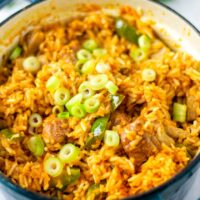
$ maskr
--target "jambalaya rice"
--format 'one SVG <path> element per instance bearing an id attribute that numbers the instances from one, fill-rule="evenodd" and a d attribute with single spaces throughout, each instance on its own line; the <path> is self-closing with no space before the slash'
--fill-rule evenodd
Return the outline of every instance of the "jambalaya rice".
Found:
<path id="1" fill-rule="evenodd" d="M 185 53 L 172 51 L 159 39 L 153 31 L 150 24 L 141 21 L 141 15 L 131 8 L 124 5 L 120 10 L 120 19 L 99 12 L 95 13 L 91 11 L 85 17 L 73 19 L 65 24 L 56 24 L 29 32 L 22 38 L 6 63 L 0 69 L 1 73 L 0 78 L 0 169 L 13 182 L 27 189 L 62 199 L 72 199 L 76 200 L 85 199 L 118 199 L 143 192 L 159 185 L 172 177 L 186 166 L 198 151 L 200 146 L 200 63 Z"/>

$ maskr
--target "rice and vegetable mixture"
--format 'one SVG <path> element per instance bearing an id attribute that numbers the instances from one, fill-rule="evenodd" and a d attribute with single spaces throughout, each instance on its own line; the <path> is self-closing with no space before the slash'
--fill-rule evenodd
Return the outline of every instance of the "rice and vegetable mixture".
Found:
<path id="1" fill-rule="evenodd" d="M 21 38 L 18 45 L 12 51 L 7 62 L 1 67 L 0 86 L 0 169 L 4 174 L 21 187 L 62 199 L 90 200 L 97 199 L 118 199 L 146 191 L 166 181 L 186 166 L 199 150 L 200 144 L 199 132 L 200 128 L 200 63 L 184 53 L 171 51 L 155 34 L 150 24 L 141 20 L 141 15 L 129 7 L 120 7 L 120 17 L 109 16 L 102 12 L 89 11 L 87 16 L 74 19 L 65 24 L 58 24 L 31 31 Z"/>

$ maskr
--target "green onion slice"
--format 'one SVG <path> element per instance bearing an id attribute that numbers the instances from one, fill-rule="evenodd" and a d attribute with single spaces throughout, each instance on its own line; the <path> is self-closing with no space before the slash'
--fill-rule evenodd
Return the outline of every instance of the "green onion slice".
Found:
<path id="1" fill-rule="evenodd" d="M 143 35 L 139 37 L 138 42 L 140 48 L 146 50 L 148 50 L 151 46 L 151 40 L 147 35 Z"/>
<path id="2" fill-rule="evenodd" d="M 108 146 L 112 147 L 116 147 L 118 146 L 120 142 L 120 138 L 118 133 L 114 131 L 107 130 L 105 133 L 104 139 L 104 143 Z"/>
<path id="3" fill-rule="evenodd" d="M 96 61 L 94 60 L 90 60 L 86 61 L 82 66 L 81 71 L 83 74 L 89 74 L 93 73 L 94 69 L 95 69 Z"/>
<path id="4" fill-rule="evenodd" d="M 78 160 L 80 152 L 80 149 L 74 145 L 69 143 L 69 144 L 64 145 L 61 149 L 58 155 L 59 159 L 63 162 L 66 163 L 70 163 L 75 161 Z"/>
<path id="5" fill-rule="evenodd" d="M 107 85 L 108 79 L 107 75 L 103 74 L 99 74 L 101 75 L 91 76 L 90 78 L 90 82 L 89 80 L 92 89 L 95 90 L 99 90 L 105 88 L 106 83 Z"/>
<path id="6" fill-rule="evenodd" d="M 88 51 L 84 49 L 80 49 L 77 53 L 76 55 L 78 60 L 81 60 L 86 61 L 91 59 L 92 58 L 92 54 Z"/>
<path id="7" fill-rule="evenodd" d="M 63 88 L 59 88 L 55 91 L 54 96 L 54 100 L 56 105 L 65 105 L 67 101 L 68 101 L 70 97 L 70 93 L 68 89 L 61 87 Z"/>
<path id="8" fill-rule="evenodd" d="M 84 106 L 81 104 L 76 104 L 72 106 L 71 107 L 69 111 L 71 115 L 75 117 L 80 119 L 84 117 L 86 114 L 85 109 L 84 111 Z"/>
<path id="9" fill-rule="evenodd" d="M 34 128 L 36 128 L 42 125 L 42 119 L 41 115 L 37 113 L 33 113 L 29 118 L 29 125 Z"/>
<path id="10" fill-rule="evenodd" d="M 40 68 L 40 63 L 37 57 L 33 56 L 29 56 L 31 57 L 27 57 L 25 60 L 24 58 L 23 65 L 24 70 L 29 72 L 33 73 L 39 70 Z"/>
<path id="11" fill-rule="evenodd" d="M 63 165 L 59 158 L 54 157 L 51 157 L 47 158 L 44 162 L 44 169 L 46 173 L 53 177 L 56 177 L 62 174 L 63 170 Z"/>
<path id="12" fill-rule="evenodd" d="M 144 69 L 142 72 L 142 78 L 144 81 L 151 82 L 155 80 L 156 78 L 156 74 L 155 70 L 148 68 L 149 69 Z"/>
<path id="13" fill-rule="evenodd" d="M 70 113 L 68 112 L 62 112 L 57 115 L 58 119 L 68 119 L 70 117 Z"/>
<path id="14" fill-rule="evenodd" d="M 46 83 L 46 87 L 48 91 L 53 93 L 54 91 L 58 89 L 60 85 L 60 81 L 58 77 L 56 76 L 51 76 Z"/>
<path id="15" fill-rule="evenodd" d="M 64 111 L 64 107 L 62 106 L 57 105 L 53 107 L 52 112 L 56 117 L 59 113 L 60 113 Z"/>
<path id="16" fill-rule="evenodd" d="M 83 94 L 81 93 L 80 93 L 76 95 L 71 98 L 65 105 L 65 106 L 68 110 L 69 111 L 70 111 L 72 106 L 78 104 L 80 104 L 81 103 L 83 98 Z"/>
<path id="17" fill-rule="evenodd" d="M 92 89 L 89 81 L 86 81 L 82 83 L 81 84 L 79 87 L 78 92 L 82 94 L 83 95 L 83 99 L 86 99 L 94 95 L 95 93 L 96 92 Z"/>
<path id="18" fill-rule="evenodd" d="M 100 103 L 99 99 L 93 96 L 94 97 L 91 97 L 85 100 L 83 106 L 84 104 L 84 110 L 88 113 L 92 113 L 96 112 L 99 108 L 100 107 Z"/>
<path id="19" fill-rule="evenodd" d="M 83 43 L 83 48 L 87 50 L 92 52 L 92 51 L 98 47 L 98 45 L 96 41 L 91 39 L 88 40 Z"/>
<path id="20" fill-rule="evenodd" d="M 112 81 L 108 81 L 106 85 L 106 89 L 113 95 L 115 95 L 116 94 L 118 90 L 118 86 L 113 83 Z"/>
<path id="21" fill-rule="evenodd" d="M 130 56 L 134 61 L 138 63 L 144 60 L 147 56 L 147 51 L 146 51 L 143 49 L 138 48 L 133 50 L 132 50 L 130 54 Z"/>
<path id="22" fill-rule="evenodd" d="M 183 104 L 178 103 L 174 103 L 173 106 L 173 120 L 178 121 L 176 122 L 180 122 L 182 123 L 186 121 L 186 118 L 187 106 Z"/>

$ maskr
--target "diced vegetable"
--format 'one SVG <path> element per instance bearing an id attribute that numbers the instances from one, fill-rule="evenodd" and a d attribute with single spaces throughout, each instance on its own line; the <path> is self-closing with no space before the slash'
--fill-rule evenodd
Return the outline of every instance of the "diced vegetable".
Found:
<path id="1" fill-rule="evenodd" d="M 69 112 L 71 109 L 71 107 L 77 104 L 80 104 L 83 98 L 83 94 L 81 93 L 80 93 L 76 95 L 71 98 L 65 105 L 65 106 L 68 110 Z"/>
<path id="2" fill-rule="evenodd" d="M 178 122 L 184 123 L 186 120 L 186 118 L 187 106 L 183 104 L 175 103 L 173 105 L 173 120 L 177 121 Z"/>
<path id="3" fill-rule="evenodd" d="M 151 82 L 155 80 L 156 78 L 156 74 L 155 70 L 148 68 L 150 69 L 144 69 L 142 72 L 142 78 L 144 81 Z"/>
<path id="4" fill-rule="evenodd" d="M 96 71 L 99 73 L 105 73 L 110 71 L 110 65 L 106 63 L 100 62 L 96 65 Z"/>
<path id="5" fill-rule="evenodd" d="M 86 81 L 82 83 L 81 84 L 79 87 L 78 92 L 82 94 L 83 95 L 83 99 L 86 99 L 94 95 L 95 93 L 96 92 L 92 89 L 90 84 L 89 81 Z"/>
<path id="6" fill-rule="evenodd" d="M 124 20 L 120 18 L 119 17 L 116 21 L 115 26 L 116 31 L 119 36 L 123 37 L 130 42 L 137 44 L 138 43 L 138 39 L 139 35 L 137 34 L 136 29 L 127 22 Z"/>
<path id="7" fill-rule="evenodd" d="M 147 51 L 146 51 L 142 49 L 138 48 L 133 50 L 132 50 L 130 54 L 130 57 L 136 62 L 140 62 L 144 60 L 147 56 Z"/>
<path id="8" fill-rule="evenodd" d="M 91 130 L 91 132 L 95 135 L 93 136 L 98 137 L 103 138 L 105 130 L 106 130 L 107 125 L 109 118 L 108 116 L 104 117 L 101 117 L 96 119 L 92 125 Z"/>
<path id="9" fill-rule="evenodd" d="M 91 97 L 85 100 L 83 106 L 84 104 L 84 110 L 88 113 L 93 113 L 97 111 L 99 109 L 100 103 L 99 99 L 94 97 L 95 96 Z"/>
<path id="10" fill-rule="evenodd" d="M 44 169 L 46 173 L 53 177 L 56 177 L 62 174 L 63 170 L 63 164 L 59 159 L 59 158 L 54 157 L 51 157 L 47 158 L 44 162 Z"/>
<path id="11" fill-rule="evenodd" d="M 20 137 L 20 134 L 19 133 L 15 133 L 10 129 L 6 129 L 8 128 L 0 130 L 0 133 L 4 135 L 7 139 L 12 140 Z"/>
<path id="12" fill-rule="evenodd" d="M 70 117 L 70 113 L 68 112 L 62 112 L 60 113 L 56 116 L 60 119 L 68 119 Z"/>
<path id="13" fill-rule="evenodd" d="M 108 81 L 106 85 L 106 89 L 113 95 L 115 95 L 116 94 L 118 90 L 118 86 L 113 83 L 112 81 Z"/>
<path id="14" fill-rule="evenodd" d="M 58 114 L 63 112 L 64 111 L 64 107 L 62 106 L 57 105 L 53 107 L 52 112 L 53 114 L 57 116 Z"/>
<path id="15" fill-rule="evenodd" d="M 98 47 L 98 45 L 96 41 L 91 39 L 88 40 L 83 43 L 84 50 L 85 49 L 92 52 L 92 51 Z"/>
<path id="16" fill-rule="evenodd" d="M 80 60 L 86 61 L 91 59 L 92 58 L 92 54 L 88 51 L 84 49 L 80 49 L 77 53 L 76 55 L 79 61 Z"/>
<path id="17" fill-rule="evenodd" d="M 52 92 L 56 92 L 54 91 L 59 88 L 60 84 L 60 81 L 58 77 L 56 76 L 51 76 L 46 83 L 46 87 L 48 91 L 54 93 Z"/>
<path id="18" fill-rule="evenodd" d="M 54 100 L 56 105 L 65 105 L 67 101 L 68 101 L 70 97 L 70 93 L 68 89 L 61 87 L 63 88 L 59 88 L 55 91 L 54 96 Z"/>
<path id="19" fill-rule="evenodd" d="M 66 163 L 70 163 L 75 161 L 79 158 L 80 150 L 79 148 L 72 144 L 67 144 L 63 146 L 60 151 L 58 155 L 58 156 L 62 162 Z"/>
<path id="20" fill-rule="evenodd" d="M 112 147 L 116 147 L 118 146 L 120 142 L 120 138 L 118 133 L 114 131 L 107 130 L 105 133 L 104 139 L 104 143 L 108 146 Z"/>
<path id="21" fill-rule="evenodd" d="M 29 139 L 28 143 L 28 147 L 29 149 L 33 154 L 34 155 L 37 157 L 39 157 L 43 155 L 44 151 L 44 142 L 40 136 L 36 135 L 34 136 L 33 136 Z"/>
<path id="22" fill-rule="evenodd" d="M 21 55 L 22 49 L 20 46 L 16 46 L 11 53 L 9 59 L 12 60 L 16 59 L 17 58 Z"/>
<path id="23" fill-rule="evenodd" d="M 76 104 L 72 106 L 69 111 L 71 115 L 75 117 L 80 119 L 84 117 L 86 114 L 85 109 L 84 111 L 84 106 L 81 104 Z"/>
<path id="24" fill-rule="evenodd" d="M 139 37 L 138 42 L 139 46 L 141 49 L 148 50 L 151 46 L 151 42 L 150 38 L 146 35 L 143 35 Z"/>
<path id="25" fill-rule="evenodd" d="M 116 110 L 123 101 L 125 97 L 125 96 L 120 94 L 118 95 L 112 95 L 111 97 L 112 109 L 115 110 Z"/>
<path id="26" fill-rule="evenodd" d="M 90 78 L 90 84 L 92 89 L 95 90 L 99 90 L 105 88 L 106 83 L 107 85 L 108 79 L 107 75 L 103 74 L 99 75 L 93 76 Z"/>
<path id="27" fill-rule="evenodd" d="M 29 125 L 34 128 L 36 128 L 42 125 L 42 119 L 41 115 L 37 113 L 33 113 L 29 118 Z"/>
<path id="28" fill-rule="evenodd" d="M 98 49 L 93 50 L 93 53 L 94 57 L 99 58 L 103 57 L 103 56 L 107 55 L 107 50 L 102 48 L 98 48 Z"/>
<path id="29" fill-rule="evenodd" d="M 94 184 L 92 185 L 88 188 L 88 190 L 86 196 L 86 200 L 95 200 L 100 194 L 100 188 L 99 184 Z"/>
<path id="30" fill-rule="evenodd" d="M 96 63 L 96 61 L 94 60 L 90 60 L 86 61 L 82 66 L 81 71 L 83 74 L 90 74 L 94 71 Z"/>
<path id="31" fill-rule="evenodd" d="M 31 57 L 27 57 L 25 60 L 24 58 L 23 65 L 24 70 L 32 73 L 37 72 L 40 68 L 40 63 L 37 57 L 33 56 L 29 56 Z"/>
<path id="32" fill-rule="evenodd" d="M 68 185 L 76 183 L 76 182 L 80 177 L 81 173 L 80 175 L 80 169 L 78 168 L 70 168 L 70 174 L 66 174 L 68 173 L 66 171 L 62 171 L 64 172 L 58 177 L 52 179 L 53 185 L 55 187 L 61 190 L 64 190 Z"/>

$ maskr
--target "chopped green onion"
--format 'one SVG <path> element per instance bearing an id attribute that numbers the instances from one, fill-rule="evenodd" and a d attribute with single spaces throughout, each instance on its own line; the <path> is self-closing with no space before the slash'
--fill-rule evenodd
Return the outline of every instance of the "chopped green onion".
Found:
<path id="1" fill-rule="evenodd" d="M 33 136 L 29 139 L 28 143 L 28 147 L 31 152 L 37 157 L 39 157 L 43 155 L 44 151 L 44 142 L 41 137 L 37 135 L 38 136 Z"/>
<path id="2" fill-rule="evenodd" d="M 111 97 L 112 109 L 113 111 L 116 110 L 123 101 L 125 97 L 125 96 L 120 94 L 118 95 L 112 95 Z"/>
<path id="3" fill-rule="evenodd" d="M 58 114 L 64 111 L 64 107 L 62 106 L 57 105 L 53 107 L 52 112 L 53 114 L 57 116 Z"/>
<path id="4" fill-rule="evenodd" d="M 60 85 L 60 81 L 58 77 L 56 76 L 52 76 L 47 80 L 46 85 L 46 87 L 48 91 L 53 93 L 56 89 L 58 89 Z"/>
<path id="5" fill-rule="evenodd" d="M 24 58 L 23 65 L 24 70 L 29 72 L 33 73 L 39 70 L 40 66 L 40 61 L 34 56 L 29 56 L 31 57 L 27 57 L 25 60 Z"/>
<path id="6" fill-rule="evenodd" d="M 84 99 L 86 99 L 94 95 L 95 93 L 95 92 L 92 88 L 91 90 L 91 86 L 89 82 L 87 81 L 83 82 L 79 87 L 78 92 L 82 94 Z"/>
<path id="7" fill-rule="evenodd" d="M 94 135 L 96 137 L 100 137 L 102 139 L 107 126 L 107 125 L 109 118 L 110 117 L 105 116 L 107 117 L 101 117 L 96 119 L 92 125 L 91 130 L 91 131 Z"/>
<path id="8" fill-rule="evenodd" d="M 138 48 L 133 50 L 132 50 L 130 54 L 130 57 L 136 62 L 140 62 L 144 60 L 147 56 L 147 52 L 145 50 Z"/>
<path id="9" fill-rule="evenodd" d="M 79 60 L 76 62 L 75 69 L 80 72 L 81 72 L 81 71 L 83 64 L 88 60 Z"/>
<path id="10" fill-rule="evenodd" d="M 42 118 L 40 114 L 36 113 L 32 114 L 29 118 L 29 125 L 32 127 L 36 128 L 42 125 Z"/>
<path id="11" fill-rule="evenodd" d="M 156 72 L 152 69 L 148 68 L 150 69 L 144 69 L 142 72 L 142 78 L 144 81 L 151 82 L 155 80 L 156 78 Z"/>
<path id="12" fill-rule="evenodd" d="M 93 76 L 90 78 L 90 84 L 92 89 L 95 90 L 99 90 L 105 88 L 106 83 L 107 85 L 108 79 L 107 75 L 103 74 L 99 75 Z"/>
<path id="13" fill-rule="evenodd" d="M 96 41 L 91 39 L 88 40 L 83 43 L 83 48 L 87 50 L 92 52 L 92 51 L 98 47 L 98 45 Z"/>
<path id="14" fill-rule="evenodd" d="M 118 86 L 113 83 L 112 81 L 108 81 L 105 87 L 106 87 L 107 90 L 113 95 L 115 95 L 116 94 L 118 90 Z"/>
<path id="15" fill-rule="evenodd" d="M 57 177 L 57 176 L 61 175 L 61 174 L 63 171 L 63 165 L 62 163 L 58 158 L 54 157 L 51 157 L 47 158 L 44 162 L 44 169 L 46 173 L 53 177 Z"/>
<path id="16" fill-rule="evenodd" d="M 105 133 L 104 139 L 104 143 L 108 146 L 112 147 L 116 147 L 118 146 L 120 142 L 120 138 L 118 133 L 114 131 L 107 130 Z"/>
<path id="17" fill-rule="evenodd" d="M 68 119 L 70 116 L 69 112 L 62 112 L 60 113 L 56 116 L 60 119 Z"/>
<path id="18" fill-rule="evenodd" d="M 94 60 L 90 60 L 86 61 L 82 66 L 81 71 L 83 74 L 90 74 L 94 71 L 96 63 L 96 61 Z"/>
<path id="19" fill-rule="evenodd" d="M 68 110 L 69 111 L 70 111 L 72 106 L 78 104 L 80 104 L 83 98 L 83 94 L 81 93 L 80 93 L 76 95 L 71 98 L 65 105 L 65 106 Z"/>
<path id="20" fill-rule="evenodd" d="M 1 131 L 0 129 L 0 133 L 4 135 L 7 139 L 12 140 L 20 137 L 20 134 L 16 133 L 15 133 L 10 129 L 2 129 Z"/>
<path id="21" fill-rule="evenodd" d="M 130 42 L 137 44 L 138 40 L 138 36 L 139 37 L 136 31 L 136 29 L 124 20 L 120 18 L 116 20 L 115 27 L 116 31 L 119 36 L 123 37 Z"/>
<path id="22" fill-rule="evenodd" d="M 96 71 L 99 73 L 105 73 L 109 71 L 110 71 L 110 65 L 106 63 L 100 62 L 96 65 Z"/>
<path id="23" fill-rule="evenodd" d="M 99 109 L 100 103 L 99 99 L 98 99 L 93 96 L 94 97 L 91 97 L 85 100 L 83 106 L 84 104 L 84 110 L 88 113 L 93 113 L 97 111 Z"/>
<path id="24" fill-rule="evenodd" d="M 175 103 L 173 105 L 173 120 L 178 121 L 176 122 L 180 122 L 182 123 L 186 121 L 186 118 L 187 106 L 183 104 Z"/>
<path id="25" fill-rule="evenodd" d="M 60 151 L 58 155 L 59 159 L 63 162 L 66 163 L 70 163 L 75 161 L 78 160 L 80 152 L 80 149 L 74 145 L 72 144 L 67 144 L 63 146 Z"/>
<path id="26" fill-rule="evenodd" d="M 103 56 L 107 55 L 107 50 L 105 49 L 100 48 L 93 50 L 93 53 L 94 57 L 99 58 L 103 57 Z"/>
<path id="27" fill-rule="evenodd" d="M 141 49 L 148 50 L 151 46 L 151 42 L 150 38 L 146 35 L 143 35 L 139 37 L 138 42 L 139 46 Z"/>
<path id="28" fill-rule="evenodd" d="M 22 49 L 22 48 L 18 46 L 16 47 L 15 47 L 10 55 L 9 59 L 12 60 L 13 60 L 17 58 L 21 55 Z"/>
<path id="29" fill-rule="evenodd" d="M 86 61 L 91 59 L 92 58 L 92 54 L 88 51 L 84 49 L 82 49 L 78 51 L 76 55 L 79 61 L 80 60 Z"/>
<path id="30" fill-rule="evenodd" d="M 68 184 L 70 184 L 74 183 L 79 179 L 81 174 L 80 173 L 80 169 L 78 168 L 70 168 L 70 175 L 68 175 Z"/>
<path id="31" fill-rule="evenodd" d="M 54 94 L 54 100 L 56 105 L 65 105 L 67 101 L 68 101 L 70 97 L 70 93 L 68 89 L 64 88 L 60 88 L 56 90 Z"/>
<path id="32" fill-rule="evenodd" d="M 88 190 L 86 196 L 86 200 L 95 200 L 100 194 L 100 188 L 99 184 L 94 184 L 92 185 L 88 188 Z"/>
<path id="33" fill-rule="evenodd" d="M 80 119 L 84 117 L 86 114 L 84 108 L 82 104 L 76 104 L 72 106 L 69 111 L 71 115 L 75 117 Z"/>

